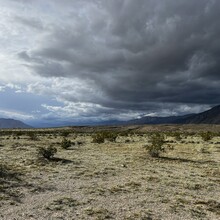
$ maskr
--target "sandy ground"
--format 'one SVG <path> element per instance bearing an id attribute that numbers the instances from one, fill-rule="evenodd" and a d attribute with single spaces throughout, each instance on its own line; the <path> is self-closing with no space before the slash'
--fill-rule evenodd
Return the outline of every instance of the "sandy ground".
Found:
<path id="1" fill-rule="evenodd" d="M 54 134 L 37 135 L 37 140 L 31 140 L 26 134 L 21 136 L 1 134 L 0 139 L 0 156 L 1 164 L 7 164 L 10 175 L 0 178 L 0 219 L 10 220 L 33 219 L 123 219 L 131 220 L 136 219 L 148 220 L 153 219 L 171 219 L 175 220 L 182 219 L 220 219 L 220 137 L 215 137 L 209 141 L 203 141 L 199 135 L 190 136 L 186 135 L 177 141 L 174 137 L 166 137 L 167 144 L 172 145 L 174 150 L 163 153 L 160 158 L 151 158 L 144 147 L 148 142 L 148 134 L 139 135 L 134 134 L 127 137 L 119 136 L 114 143 L 106 141 L 102 144 L 92 143 L 92 136 L 87 133 L 78 134 L 72 133 L 66 138 L 75 143 L 67 150 L 60 148 L 62 138 L 58 132 Z M 37 154 L 37 148 L 41 146 L 50 146 L 55 146 L 58 150 L 54 161 L 39 161 Z"/>

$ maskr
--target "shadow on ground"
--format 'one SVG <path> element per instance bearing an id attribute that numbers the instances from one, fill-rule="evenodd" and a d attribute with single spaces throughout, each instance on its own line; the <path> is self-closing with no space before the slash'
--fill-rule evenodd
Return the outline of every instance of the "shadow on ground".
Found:
<path id="1" fill-rule="evenodd" d="M 4 165 L 0 165 L 0 195 L 1 201 L 6 200 L 12 200 L 15 202 L 21 202 L 21 198 L 22 196 L 19 192 L 18 188 L 23 187 L 28 187 L 28 186 L 27 182 L 22 179 L 22 174 L 11 167 L 9 166 Z"/>
<path id="2" fill-rule="evenodd" d="M 170 157 L 160 156 L 159 159 L 165 161 L 167 161 L 172 162 L 170 161 L 178 162 L 187 163 L 202 164 L 216 164 L 216 162 L 214 161 L 209 160 L 207 161 L 198 161 L 197 159 L 197 161 L 189 159 L 183 158 L 174 158 Z"/>

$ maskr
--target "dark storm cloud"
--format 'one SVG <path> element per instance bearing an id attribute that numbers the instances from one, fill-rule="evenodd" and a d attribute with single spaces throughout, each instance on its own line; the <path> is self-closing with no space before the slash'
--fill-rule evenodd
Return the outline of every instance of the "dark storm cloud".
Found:
<path id="1" fill-rule="evenodd" d="M 44 36 L 36 47 L 29 51 L 24 51 L 18 56 L 27 61 L 29 66 L 38 74 L 45 77 L 65 77 L 71 79 L 90 80 L 97 91 L 101 91 L 104 98 L 98 99 L 87 94 L 80 101 L 89 101 L 107 107 L 122 109 L 140 110 L 161 108 L 161 103 L 210 104 L 220 104 L 220 17 L 219 13 L 220 7 L 220 1 L 216 0 L 139 0 L 135 1 L 131 0 L 105 1 L 63 1 L 55 1 L 54 4 L 57 8 L 62 7 L 66 14 L 62 22 L 50 25 L 50 28 L 46 28 Z M 43 26 L 35 20 L 29 21 L 20 18 L 19 20 L 27 25 L 32 23 L 33 27 Z M 72 97 L 68 97 L 68 101 L 75 100 L 74 93 Z M 69 7 L 64 7 L 66 2 Z M 75 9 L 77 3 L 77 10 Z"/>

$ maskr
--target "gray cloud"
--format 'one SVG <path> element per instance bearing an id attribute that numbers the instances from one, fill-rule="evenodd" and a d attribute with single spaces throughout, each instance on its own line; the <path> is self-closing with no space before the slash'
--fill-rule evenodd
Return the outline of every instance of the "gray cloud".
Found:
<path id="1" fill-rule="evenodd" d="M 16 16 L 12 19 L 14 19 L 14 21 L 19 22 L 24 25 L 29 26 L 27 27 L 33 28 L 39 30 L 43 30 L 44 26 L 43 28 L 43 24 L 39 19 L 27 17 Z"/>
<path id="2" fill-rule="evenodd" d="M 53 10 L 59 12 L 61 6 L 65 13 L 57 14 L 59 21 L 48 26 L 35 19 L 29 20 L 21 17 L 16 20 L 30 26 L 41 29 L 39 41 L 35 48 L 19 53 L 19 57 L 37 74 L 44 77 L 63 77 L 73 81 L 77 79 L 81 81 L 83 86 L 84 80 L 89 81 L 95 93 L 85 93 L 80 95 L 80 101 L 96 104 L 119 111 L 127 110 L 140 111 L 159 110 L 162 105 L 168 108 L 172 105 L 189 104 L 212 105 L 220 103 L 220 18 L 219 14 L 220 0 L 188 0 L 184 1 L 176 0 L 141 0 L 97 1 L 53 1 Z M 73 88 L 71 94 L 61 95 L 63 100 L 75 102 L 78 98 L 77 91 Z M 101 96 L 95 94 L 101 92 Z"/>

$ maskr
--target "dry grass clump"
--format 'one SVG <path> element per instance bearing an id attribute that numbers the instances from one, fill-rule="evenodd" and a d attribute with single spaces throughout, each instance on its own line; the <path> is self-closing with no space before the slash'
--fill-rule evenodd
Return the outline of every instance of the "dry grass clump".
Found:
<path id="1" fill-rule="evenodd" d="M 5 165 L 4 164 L 0 164 L 0 178 L 8 177 L 9 173 L 10 173 L 10 169 Z"/>
<path id="2" fill-rule="evenodd" d="M 111 213 L 107 210 L 109 209 L 101 208 L 87 208 L 85 211 L 85 212 L 87 215 L 96 219 L 112 219 Z"/>
<path id="3" fill-rule="evenodd" d="M 22 195 L 18 189 L 20 187 L 26 186 L 26 185 L 25 181 L 21 179 L 22 174 L 18 171 L 13 166 L 6 164 L 1 163 L 0 166 L 0 207 L 5 203 L 7 202 L 12 205 L 13 205 L 18 202 L 20 202 Z"/>
<path id="4" fill-rule="evenodd" d="M 77 206 L 80 204 L 77 200 L 69 197 L 62 197 L 64 198 L 60 198 L 55 200 L 46 206 L 46 209 L 53 211 L 63 211 L 67 208 L 69 208 Z"/>

